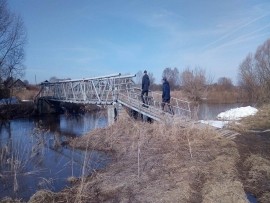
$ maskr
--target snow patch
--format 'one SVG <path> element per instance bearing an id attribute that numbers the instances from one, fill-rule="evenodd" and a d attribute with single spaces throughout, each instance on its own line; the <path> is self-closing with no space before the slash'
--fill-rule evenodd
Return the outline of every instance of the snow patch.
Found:
<path id="1" fill-rule="evenodd" d="M 258 111 L 256 108 L 249 106 L 245 107 L 242 107 L 231 109 L 227 111 L 221 113 L 217 115 L 217 119 L 219 120 L 200 120 L 199 122 L 218 128 L 222 128 L 230 122 L 230 121 L 239 120 L 244 117 L 250 116 L 251 115 L 255 115 Z"/>
<path id="2" fill-rule="evenodd" d="M 217 115 L 217 119 L 220 120 L 225 120 L 229 121 L 236 120 L 240 120 L 241 118 L 253 115 L 254 115 L 259 111 L 256 108 L 249 106 L 245 107 L 242 107 L 231 109 L 227 111 L 221 113 Z"/>
<path id="3" fill-rule="evenodd" d="M 224 121 L 210 120 L 200 120 L 199 122 L 212 126 L 218 128 L 222 128 L 230 122 L 228 121 Z"/>

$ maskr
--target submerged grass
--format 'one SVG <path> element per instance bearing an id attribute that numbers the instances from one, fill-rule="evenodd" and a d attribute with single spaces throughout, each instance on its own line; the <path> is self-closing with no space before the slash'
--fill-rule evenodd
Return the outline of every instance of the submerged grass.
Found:
<path id="1" fill-rule="evenodd" d="M 110 127 L 103 129 L 96 129 L 86 136 L 74 139 L 70 144 L 74 148 L 102 150 L 112 154 L 113 160 L 111 164 L 105 170 L 93 173 L 92 175 L 77 182 L 74 187 L 65 190 L 52 196 L 54 202 L 102 202 L 247 202 L 242 184 L 238 179 L 236 164 L 239 158 L 239 155 L 234 142 L 220 137 L 213 130 L 206 128 L 202 130 L 193 127 L 183 128 L 176 124 L 164 124 L 156 123 L 152 124 L 137 122 L 129 118 L 125 118 L 118 121 Z M 39 199 L 38 194 L 35 194 L 35 200 L 41 200 L 38 202 L 45 202 L 43 193 Z"/>

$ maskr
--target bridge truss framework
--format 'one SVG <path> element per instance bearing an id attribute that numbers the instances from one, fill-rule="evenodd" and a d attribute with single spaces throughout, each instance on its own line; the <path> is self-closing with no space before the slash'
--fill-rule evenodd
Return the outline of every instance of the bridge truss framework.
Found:
<path id="1" fill-rule="evenodd" d="M 165 117 L 179 117 L 187 119 L 191 118 L 190 102 L 171 97 L 170 106 L 167 106 L 167 110 L 163 111 L 162 108 L 161 94 L 150 91 L 148 97 L 146 98 L 146 103 L 144 106 L 141 100 L 141 90 L 135 87 L 133 80 L 134 75 L 128 75 L 114 74 L 112 75 L 74 80 L 66 80 L 55 82 L 45 82 L 41 83 L 41 90 L 38 96 L 40 98 L 45 98 L 48 100 L 72 103 L 89 104 L 106 105 L 121 104 L 126 107 L 136 111 L 155 120 L 161 121 L 165 119 Z"/>

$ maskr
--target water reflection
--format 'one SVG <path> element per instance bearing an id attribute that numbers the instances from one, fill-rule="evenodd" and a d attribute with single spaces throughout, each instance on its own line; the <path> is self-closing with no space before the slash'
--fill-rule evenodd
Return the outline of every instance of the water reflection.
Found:
<path id="1" fill-rule="evenodd" d="M 34 119 L 19 119 L 0 124 L 0 199 L 6 196 L 21 198 L 27 200 L 37 189 L 49 189 L 54 191 L 58 191 L 68 185 L 67 178 L 73 176 L 77 177 L 81 176 L 82 171 L 86 171 L 85 175 L 87 175 L 94 169 L 103 168 L 109 161 L 107 156 L 103 153 L 95 151 L 85 152 L 66 147 L 65 144 L 71 137 L 82 136 L 86 133 L 97 127 L 103 127 L 107 125 L 107 117 L 99 113 L 94 115 L 90 114 L 71 116 L 59 115 L 61 116 L 50 116 Z"/>
<path id="2" fill-rule="evenodd" d="M 221 103 L 217 104 L 213 104 L 204 103 L 200 104 L 198 112 L 198 120 L 217 120 L 216 116 L 220 113 L 234 108 L 248 106 L 255 106 L 248 103 L 242 103 L 224 104 Z"/>

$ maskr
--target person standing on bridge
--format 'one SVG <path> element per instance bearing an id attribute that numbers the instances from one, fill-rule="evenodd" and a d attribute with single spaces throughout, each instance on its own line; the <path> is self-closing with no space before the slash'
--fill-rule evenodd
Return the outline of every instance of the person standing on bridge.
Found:
<path id="1" fill-rule="evenodd" d="M 162 108 L 163 112 L 164 110 L 166 103 L 168 107 L 171 114 L 172 113 L 173 115 L 173 111 L 170 104 L 170 97 L 171 99 L 170 92 L 170 87 L 169 82 L 168 82 L 166 77 L 163 77 L 162 82 L 163 80 L 162 89 Z"/>
<path id="2" fill-rule="evenodd" d="M 142 79 L 142 88 L 141 97 L 143 104 L 144 102 L 143 106 L 145 106 L 144 93 L 147 97 L 148 95 L 148 93 L 150 84 L 150 80 L 146 70 L 144 71 L 144 75 Z"/>

